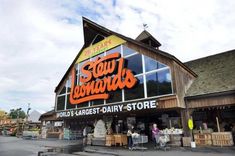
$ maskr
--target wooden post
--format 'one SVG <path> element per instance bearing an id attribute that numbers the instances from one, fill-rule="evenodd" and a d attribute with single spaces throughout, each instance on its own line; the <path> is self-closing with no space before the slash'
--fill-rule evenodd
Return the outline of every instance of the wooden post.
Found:
<path id="1" fill-rule="evenodd" d="M 219 124 L 218 117 L 216 117 L 217 126 L 218 132 L 220 132 L 220 128 Z"/>

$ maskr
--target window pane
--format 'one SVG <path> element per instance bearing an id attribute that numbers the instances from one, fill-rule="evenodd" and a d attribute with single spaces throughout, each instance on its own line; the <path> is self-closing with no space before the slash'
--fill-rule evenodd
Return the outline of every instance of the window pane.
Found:
<path id="1" fill-rule="evenodd" d="M 57 97 L 57 110 L 64 110 L 65 102 L 65 96 L 61 96 Z"/>
<path id="2" fill-rule="evenodd" d="M 71 90 L 71 77 L 69 77 L 69 79 L 66 84 L 67 90 L 67 92 L 70 92 Z"/>
<path id="3" fill-rule="evenodd" d="M 80 69 L 79 70 L 79 65 L 77 64 L 75 65 L 76 73 L 77 75 L 78 73 Z"/>
<path id="4" fill-rule="evenodd" d="M 159 95 L 170 94 L 172 93 L 171 82 L 171 77 L 169 69 L 161 71 L 158 73 L 159 91 Z"/>
<path id="5" fill-rule="evenodd" d="M 104 104 L 104 100 L 100 99 L 102 100 L 93 100 L 92 102 L 92 106 L 96 105 L 100 105 Z"/>
<path id="6" fill-rule="evenodd" d="M 122 100 L 122 90 L 118 89 L 119 90 L 109 92 L 110 97 L 108 97 L 110 98 L 106 100 L 106 103 L 121 102 Z"/>
<path id="7" fill-rule="evenodd" d="M 136 53 L 137 52 L 125 46 L 123 46 L 123 56 L 125 56 Z"/>
<path id="8" fill-rule="evenodd" d="M 102 53 L 98 55 L 91 58 L 91 61 L 95 61 L 98 57 L 102 58 L 104 55 L 104 53 Z"/>
<path id="9" fill-rule="evenodd" d="M 146 75 L 147 91 L 147 95 L 148 97 L 161 95 L 168 94 L 172 93 L 171 84 L 171 78 L 170 74 L 169 69 L 168 69 L 154 73 L 148 74 Z"/>
<path id="10" fill-rule="evenodd" d="M 145 70 L 146 72 L 157 69 L 161 68 L 166 67 L 165 65 L 147 56 L 144 56 L 145 62 Z"/>
<path id="11" fill-rule="evenodd" d="M 77 104 L 77 108 L 88 107 L 89 103 L 90 102 L 83 102 L 85 103 L 81 103 Z"/>
<path id="12" fill-rule="evenodd" d="M 107 55 L 118 52 L 119 53 L 121 54 L 121 46 L 119 46 L 117 47 L 107 51 L 106 54 Z"/>
<path id="13" fill-rule="evenodd" d="M 66 92 L 66 87 L 64 85 L 62 89 L 59 94 L 59 95 L 67 93 Z"/>
<path id="14" fill-rule="evenodd" d="M 70 103 L 70 102 L 69 98 L 70 94 L 67 95 L 67 100 L 66 109 L 71 109 L 76 107 L 76 105 Z"/>
<path id="15" fill-rule="evenodd" d="M 142 57 L 141 54 L 136 54 L 136 55 L 129 57 L 125 59 L 125 67 L 131 70 L 132 70 L 132 71 L 134 75 L 138 74 L 143 73 L 142 61 Z"/>
<path id="16" fill-rule="evenodd" d="M 125 100 L 130 100 L 135 99 L 144 98 L 144 87 L 143 80 L 143 76 L 140 76 L 136 77 L 138 81 L 136 85 L 132 88 L 130 89 L 126 89 L 124 90 L 125 92 L 124 91 L 125 95 Z"/>

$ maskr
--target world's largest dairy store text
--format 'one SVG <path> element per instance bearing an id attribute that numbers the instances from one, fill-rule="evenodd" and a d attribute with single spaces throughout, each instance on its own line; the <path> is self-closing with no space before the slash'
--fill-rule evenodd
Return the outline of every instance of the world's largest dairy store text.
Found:
<path id="1" fill-rule="evenodd" d="M 59 112 L 58 111 L 57 116 L 58 118 L 65 117 L 73 117 L 77 116 L 92 115 L 103 113 L 116 113 L 126 111 L 134 111 L 146 109 L 152 109 L 157 107 L 156 100 L 149 100 L 151 101 L 146 101 L 136 102 L 125 104 L 109 105 L 100 107 L 96 107 L 80 109 L 70 110 Z"/>

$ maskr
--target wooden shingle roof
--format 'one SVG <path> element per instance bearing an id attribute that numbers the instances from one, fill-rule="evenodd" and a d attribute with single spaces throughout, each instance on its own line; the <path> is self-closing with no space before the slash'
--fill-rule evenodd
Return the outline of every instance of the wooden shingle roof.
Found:
<path id="1" fill-rule="evenodd" d="M 187 62 L 184 64 L 187 66 L 197 74 L 198 76 L 195 80 L 191 86 L 187 91 L 186 96 L 189 97 L 210 94 L 222 92 L 233 91 L 235 90 L 235 49 L 233 50 L 214 55 Z"/>

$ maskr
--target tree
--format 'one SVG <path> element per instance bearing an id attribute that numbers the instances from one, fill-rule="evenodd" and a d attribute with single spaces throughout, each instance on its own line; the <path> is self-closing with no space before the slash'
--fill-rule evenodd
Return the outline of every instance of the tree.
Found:
<path id="1" fill-rule="evenodd" d="M 23 110 L 19 109 L 11 109 L 9 115 L 12 119 L 17 119 L 19 113 L 19 118 L 20 118 L 24 119 L 26 116 L 25 112 Z"/>
<path id="2" fill-rule="evenodd" d="M 0 120 L 3 119 L 9 118 L 8 117 L 7 112 L 3 111 L 5 110 L 0 110 Z"/>

